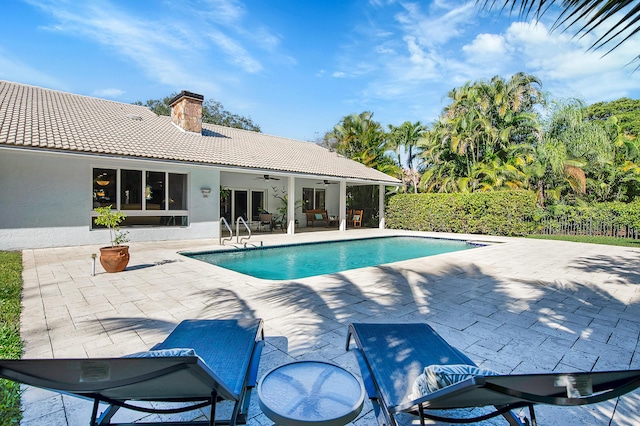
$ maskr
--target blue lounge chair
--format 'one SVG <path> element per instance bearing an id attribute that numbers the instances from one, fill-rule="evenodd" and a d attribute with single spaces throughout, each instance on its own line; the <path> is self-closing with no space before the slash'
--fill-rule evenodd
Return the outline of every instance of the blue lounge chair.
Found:
<path id="1" fill-rule="evenodd" d="M 94 400 L 91 425 L 112 425 L 111 420 L 118 409 L 123 407 L 147 413 L 170 414 L 184 412 L 210 406 L 210 420 L 206 422 L 182 422 L 173 424 L 205 425 L 246 423 L 251 389 L 255 386 L 258 366 L 264 341 L 262 320 L 258 319 L 243 320 L 186 320 L 180 323 L 166 339 L 147 352 L 121 358 L 0 360 L 0 377 L 30 385 Z M 171 409 L 158 409 L 133 405 L 129 401 L 194 402 L 190 405 Z M 234 406 L 230 420 L 215 421 L 217 401 L 232 401 Z M 99 403 L 106 403 L 110 406 L 98 417 Z"/>
<path id="2" fill-rule="evenodd" d="M 531 424 L 536 425 L 534 404 L 544 404 L 569 406 L 595 403 L 617 397 L 640 387 L 640 370 L 633 370 L 559 374 L 495 375 L 473 376 L 425 394 L 415 395 L 414 384 L 428 365 L 459 365 L 476 367 L 473 361 L 449 344 L 428 325 L 423 323 L 393 324 L 357 323 L 349 325 L 346 346 L 348 351 L 352 336 L 357 346 L 354 350 L 359 364 L 365 387 L 373 406 L 379 425 L 397 425 L 395 415 L 404 412 L 418 415 L 423 426 L 426 419 L 454 423 L 470 423 L 502 415 L 512 425 L 523 425 L 522 421 L 510 410 L 528 406 Z M 496 406 L 496 411 L 473 418 L 453 418 L 437 416 L 425 412 L 426 409 L 441 410 L 489 406 Z"/>

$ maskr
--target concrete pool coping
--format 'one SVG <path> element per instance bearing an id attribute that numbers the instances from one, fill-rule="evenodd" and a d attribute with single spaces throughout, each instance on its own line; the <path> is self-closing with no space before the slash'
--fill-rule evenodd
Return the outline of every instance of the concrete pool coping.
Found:
<path id="1" fill-rule="evenodd" d="M 276 244 L 383 235 L 414 235 L 456 238 L 492 244 L 476 249 L 401 262 L 290 281 L 270 281 L 253 278 L 181 256 L 177 252 L 217 248 L 218 240 L 202 240 L 131 243 L 131 261 L 126 271 L 116 274 L 104 274 L 98 264 L 96 276 L 91 276 L 91 253 L 98 253 L 98 246 L 24 250 L 22 337 L 25 341 L 25 358 L 118 356 L 147 349 L 161 340 L 184 318 L 263 317 L 267 339 L 258 377 L 275 366 L 298 359 L 320 359 L 332 361 L 359 375 L 353 354 L 343 349 L 349 321 L 401 322 L 425 321 L 480 365 L 504 373 L 531 373 L 549 371 L 581 371 L 640 368 L 638 337 L 640 330 L 640 250 L 632 248 L 502 237 L 367 229 L 253 236 L 267 244 Z M 593 406 L 570 408 L 538 407 L 539 424 L 640 424 L 640 391 L 625 397 Z M 24 393 L 24 424 L 87 424 L 92 405 L 88 401 L 31 388 Z M 248 425 L 271 424 L 258 408 L 254 390 Z M 372 409 L 368 401 L 353 425 L 373 425 Z M 129 412 L 121 414 L 130 422 L 142 417 Z M 402 424 L 411 424 L 412 418 L 405 417 Z M 484 424 L 505 424 L 499 420 Z"/>

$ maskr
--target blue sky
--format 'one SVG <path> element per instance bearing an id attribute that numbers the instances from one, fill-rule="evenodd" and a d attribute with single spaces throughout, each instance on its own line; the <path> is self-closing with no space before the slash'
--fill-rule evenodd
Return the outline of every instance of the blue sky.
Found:
<path id="1" fill-rule="evenodd" d="M 303 140 L 315 140 L 347 114 L 373 111 L 374 118 L 385 126 L 409 120 L 431 123 L 446 104 L 446 92 L 469 81 L 488 79 L 498 74 L 506 78 L 521 70 L 541 78 L 544 90 L 556 97 L 577 97 L 589 103 L 612 100 L 622 97 L 640 98 L 640 71 L 625 65 L 640 52 L 640 39 L 634 38 L 604 58 L 602 51 L 585 53 L 595 34 L 579 39 L 561 31 L 548 32 L 555 17 L 553 11 L 539 23 L 494 12 L 479 11 L 473 0 L 398 1 L 394 0 L 201 0 L 197 1 L 181 0 L 3 0 L 0 9 L 3 23 L 0 27 L 0 79 L 126 102 L 160 98 L 185 89 L 221 102 L 228 111 L 250 117 L 266 133 Z"/>

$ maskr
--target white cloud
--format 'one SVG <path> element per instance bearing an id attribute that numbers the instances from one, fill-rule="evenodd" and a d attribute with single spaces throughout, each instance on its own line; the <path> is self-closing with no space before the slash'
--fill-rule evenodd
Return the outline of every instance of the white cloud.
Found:
<path id="1" fill-rule="evenodd" d="M 386 44 L 381 44 L 374 47 L 374 52 L 378 54 L 385 55 L 390 55 L 395 54 L 397 53 L 395 48 L 389 43 L 384 43 Z"/>
<path id="2" fill-rule="evenodd" d="M 346 77 L 346 73 L 342 72 L 333 72 L 332 75 L 332 77 L 337 78 L 342 78 Z"/>
<path id="3" fill-rule="evenodd" d="M 608 100 L 627 95 L 631 90 L 640 88 L 640 74 L 632 73 L 632 68 L 625 66 L 631 56 L 632 58 L 640 48 L 640 42 L 632 40 L 604 57 L 601 51 L 587 51 L 597 36 L 597 32 L 582 38 L 575 38 L 559 31 L 550 32 L 543 23 L 525 23 L 519 22 L 511 25 L 506 31 L 505 38 L 521 67 L 542 80 L 544 88 L 556 96 L 569 96 L 582 98 L 589 103 L 604 100 Z"/>
<path id="4" fill-rule="evenodd" d="M 454 38 L 461 36 L 469 23 L 474 17 L 474 6 L 472 2 L 464 2 L 460 5 L 455 2 L 448 2 L 444 4 L 434 4 L 433 9 L 437 12 L 444 8 L 444 13 L 440 15 L 436 13 L 424 13 L 421 7 L 421 3 L 403 3 L 404 11 L 395 15 L 395 19 L 403 28 L 404 32 L 408 35 L 415 37 L 419 44 L 430 47 L 442 45 Z"/>
<path id="5" fill-rule="evenodd" d="M 216 45 L 226 53 L 232 62 L 240 67 L 245 71 L 249 73 L 256 73 L 262 70 L 262 65 L 256 60 L 240 45 L 234 40 L 224 34 L 224 33 L 216 31 L 208 34 L 209 39 L 216 43 Z"/>
<path id="6" fill-rule="evenodd" d="M 91 95 L 94 96 L 104 98 L 116 99 L 120 97 L 125 94 L 125 91 L 121 90 L 122 89 L 111 88 L 107 88 L 105 89 L 99 89 L 94 91 Z"/>
<path id="7" fill-rule="evenodd" d="M 136 64 L 157 81 L 169 85 L 177 81 L 211 81 L 211 75 L 198 76 L 198 67 L 202 70 L 205 59 L 201 54 L 211 49 L 224 60 L 247 73 L 255 73 L 262 70 L 262 64 L 243 46 L 242 38 L 257 37 L 264 49 L 274 49 L 279 43 L 278 37 L 261 28 L 254 32 L 247 31 L 239 24 L 246 13 L 242 4 L 234 0 L 210 0 L 196 8 L 182 3 L 180 12 L 188 13 L 185 17 L 177 12 L 171 16 L 152 19 L 135 17 L 122 7 L 108 1 L 71 4 L 65 1 L 51 0 L 30 0 L 34 4 L 57 20 L 49 29 L 95 40 Z"/>
<path id="8" fill-rule="evenodd" d="M 462 49 L 469 57 L 475 60 L 477 58 L 494 58 L 498 56 L 508 54 L 505 38 L 501 35 L 481 33 L 471 43 L 463 46 Z"/>
<path id="9" fill-rule="evenodd" d="M 640 87 L 640 72 L 631 73 L 632 68 L 623 66 L 640 51 L 640 41 L 630 41 L 605 57 L 601 57 L 604 52 L 588 52 L 587 50 L 598 36 L 597 32 L 578 39 L 559 30 L 551 32 L 544 22 L 513 22 L 502 27 L 475 21 L 468 4 L 457 5 L 446 2 L 434 2 L 428 8 L 419 3 L 403 4 L 404 10 L 396 15 L 396 22 L 402 33 L 386 41 L 384 45 L 395 49 L 374 47 L 373 51 L 380 56 L 377 65 L 380 70 L 364 92 L 369 97 L 391 101 L 399 97 L 412 98 L 438 87 L 443 98 L 449 90 L 470 81 L 488 79 L 498 74 L 508 79 L 514 73 L 523 71 L 537 76 L 543 83 L 543 89 L 555 96 L 578 96 L 589 102 L 614 99 Z M 396 48 L 400 38 L 404 44 L 404 49 Z"/>
<path id="10" fill-rule="evenodd" d="M 210 6 L 203 8 L 198 6 L 192 9 L 193 12 L 207 17 L 213 19 L 222 24 L 226 24 L 235 23 L 242 19 L 246 12 L 246 10 L 243 4 L 236 0 L 205 0 L 204 3 Z"/>

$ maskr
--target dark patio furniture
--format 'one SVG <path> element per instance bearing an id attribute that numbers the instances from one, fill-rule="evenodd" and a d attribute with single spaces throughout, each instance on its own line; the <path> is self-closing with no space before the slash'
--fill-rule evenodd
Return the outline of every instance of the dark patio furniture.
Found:
<path id="1" fill-rule="evenodd" d="M 221 422 L 232 425 L 246 423 L 251 389 L 255 386 L 258 366 L 264 341 L 262 320 L 258 319 L 241 320 L 186 320 L 180 323 L 168 337 L 149 351 L 120 358 L 0 360 L 0 377 L 33 386 L 94 400 L 90 425 L 112 425 L 111 418 L 122 407 L 146 413 L 165 414 L 180 413 L 210 406 L 210 421 L 172 422 L 177 425 L 209 425 L 220 424 L 215 419 L 217 402 L 226 400 L 234 403 L 231 417 Z M 190 402 L 194 403 L 172 409 L 155 408 L 149 404 L 142 406 L 132 404 L 128 401 Z M 106 403 L 110 406 L 98 417 L 99 403 Z"/>
<path id="2" fill-rule="evenodd" d="M 640 387 L 640 370 L 535 374 L 468 376 L 461 381 L 425 394 L 415 395 L 414 383 L 423 372 L 425 367 L 432 365 L 450 365 L 475 366 L 472 360 L 449 344 L 426 323 L 389 324 L 359 323 L 349 325 L 346 347 L 348 351 L 352 336 L 358 347 L 354 348 L 366 389 L 380 425 L 397 425 L 395 415 L 405 412 L 418 415 L 422 425 L 426 419 L 455 423 L 470 423 L 501 415 L 512 425 L 523 425 L 522 421 L 509 410 L 528 406 L 531 424 L 536 425 L 534 404 L 569 406 L 596 403 L 617 397 Z M 497 408 L 493 412 L 473 418 L 455 418 L 435 416 L 424 410 L 444 410 L 493 405 Z"/>

